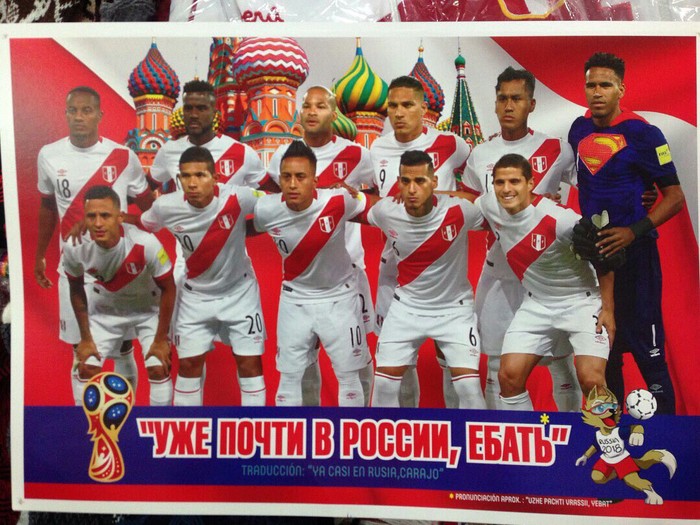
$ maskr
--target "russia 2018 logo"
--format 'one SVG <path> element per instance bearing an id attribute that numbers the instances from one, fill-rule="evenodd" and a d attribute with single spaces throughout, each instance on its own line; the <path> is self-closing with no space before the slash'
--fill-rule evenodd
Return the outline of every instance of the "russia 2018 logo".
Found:
<path id="1" fill-rule="evenodd" d="M 118 445 L 118 435 L 126 420 L 135 401 L 132 386 L 123 376 L 112 372 L 102 372 L 90 379 L 84 390 L 83 399 L 83 407 L 89 423 L 88 432 L 92 435 L 93 449 L 88 471 L 90 478 L 99 482 L 117 482 L 124 476 L 125 470 L 123 458 Z"/>

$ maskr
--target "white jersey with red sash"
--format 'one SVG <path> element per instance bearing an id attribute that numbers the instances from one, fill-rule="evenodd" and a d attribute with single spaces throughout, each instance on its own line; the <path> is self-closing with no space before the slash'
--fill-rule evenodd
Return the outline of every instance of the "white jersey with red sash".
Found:
<path id="1" fill-rule="evenodd" d="M 210 141 L 201 146 L 210 151 L 215 161 L 215 170 L 219 177 L 217 182 L 257 188 L 266 179 L 266 173 L 258 156 L 250 146 L 241 143 L 226 135 L 217 135 Z M 190 142 L 189 137 L 185 136 L 165 143 L 155 156 L 150 172 L 152 178 L 162 184 L 174 180 L 180 192 L 180 186 L 177 177 L 179 170 L 179 161 L 183 152 L 194 145 Z"/>
<path id="2" fill-rule="evenodd" d="M 68 243 L 64 249 L 63 265 L 68 279 L 76 279 L 88 274 L 94 279 L 91 284 L 95 292 L 90 299 L 91 310 L 120 311 L 128 310 L 135 313 L 154 312 L 158 310 L 159 300 L 159 291 L 154 281 L 164 278 L 172 273 L 172 267 L 167 254 L 156 237 L 131 225 L 124 224 L 121 229 L 121 236 L 117 244 L 109 249 L 103 248 L 91 240 L 85 240 L 79 244 Z"/>
<path id="3" fill-rule="evenodd" d="M 84 219 L 84 195 L 91 187 L 100 185 L 109 186 L 119 195 L 123 212 L 127 210 L 127 197 L 137 197 L 149 190 L 146 179 L 139 160 L 133 151 L 106 138 L 100 138 L 96 144 L 87 148 L 75 147 L 67 137 L 42 147 L 38 156 L 38 189 L 42 195 L 55 197 L 60 219 L 60 237 L 63 242 L 73 226 Z"/>
<path id="4" fill-rule="evenodd" d="M 508 214 L 498 203 L 495 193 L 491 192 L 478 198 L 476 202 L 500 243 L 509 265 L 527 291 L 538 297 L 564 297 L 597 290 L 597 280 L 593 269 L 588 262 L 577 259 L 570 248 L 573 228 L 581 217 L 572 210 L 565 208 L 542 196 L 535 196 L 533 203 L 523 210 L 513 215 Z"/>
<path id="5" fill-rule="evenodd" d="M 338 182 L 342 182 L 356 189 L 373 186 L 374 173 L 369 150 L 358 144 L 334 135 L 331 141 L 320 147 L 311 147 L 317 159 L 317 166 L 318 188 L 324 188 L 329 187 Z M 346 229 L 346 236 L 347 248 L 353 263 L 360 268 L 365 268 L 364 251 L 361 240 L 361 226 L 357 224 L 347 224 Z M 282 157 L 289 147 L 289 144 L 279 147 L 272 157 L 268 169 L 268 174 L 279 185 L 280 167 Z"/>
<path id="6" fill-rule="evenodd" d="M 184 252 L 186 268 L 186 277 L 185 288 L 194 293 L 212 296 L 219 296 L 237 285 L 244 274 L 254 275 L 251 263 L 245 248 L 246 224 L 246 215 L 251 214 L 261 193 L 250 188 L 218 184 L 215 188 L 215 198 L 204 208 L 193 207 L 185 200 L 182 192 L 165 195 L 156 200 L 151 208 L 140 217 L 144 229 L 155 232 L 165 227 L 176 237 Z"/>
<path id="7" fill-rule="evenodd" d="M 424 311 L 429 311 L 433 315 L 448 311 L 456 306 L 473 305 L 473 292 L 467 277 L 467 230 L 479 229 L 484 219 L 478 208 L 467 200 L 437 194 L 432 210 L 424 217 L 413 217 L 407 213 L 403 204 L 397 203 L 390 199 L 383 199 L 373 206 L 368 215 L 368 221 L 381 229 L 388 238 L 397 262 L 398 274 L 395 298 L 412 307 Z"/>
<path id="8" fill-rule="evenodd" d="M 538 194 L 558 193 L 562 181 L 571 185 L 576 185 L 575 159 L 570 145 L 561 139 L 550 137 L 542 133 L 530 129 L 523 138 L 512 141 L 504 140 L 500 134 L 488 141 L 477 146 L 472 152 L 467 162 L 463 182 L 467 190 L 479 195 L 493 191 L 492 178 L 493 166 L 504 154 L 519 154 L 529 160 L 535 185 L 534 192 Z M 490 273 L 501 279 L 515 278 L 506 261 L 503 252 L 498 244 L 494 242 L 493 235 L 488 235 L 489 249 L 487 255 Z"/>
<path id="9" fill-rule="evenodd" d="M 283 260 L 283 295 L 291 300 L 299 303 L 326 302 L 357 293 L 351 260 L 345 245 L 345 232 L 346 222 L 364 212 L 368 206 L 367 198 L 360 192 L 355 198 L 343 189 L 318 189 L 311 205 L 303 211 L 293 211 L 285 203 L 281 194 L 263 196 L 255 206 L 255 228 L 259 231 L 266 231 L 273 238 Z"/>

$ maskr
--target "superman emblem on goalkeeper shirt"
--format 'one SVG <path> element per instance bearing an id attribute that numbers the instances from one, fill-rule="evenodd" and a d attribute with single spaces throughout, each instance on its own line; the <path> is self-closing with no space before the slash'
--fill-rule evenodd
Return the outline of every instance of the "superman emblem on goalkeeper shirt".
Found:
<path id="1" fill-rule="evenodd" d="M 579 156 L 593 176 L 615 155 L 627 146 L 626 140 L 623 135 L 595 133 L 586 137 L 579 143 L 578 150 Z"/>

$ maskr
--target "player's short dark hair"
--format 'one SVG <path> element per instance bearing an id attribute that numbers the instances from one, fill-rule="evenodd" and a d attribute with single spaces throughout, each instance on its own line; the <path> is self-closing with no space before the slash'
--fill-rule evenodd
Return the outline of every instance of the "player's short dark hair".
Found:
<path id="1" fill-rule="evenodd" d="M 591 67 L 598 67 L 607 68 L 613 70 L 620 80 L 624 80 L 625 70 L 625 64 L 624 60 L 611 53 L 601 52 L 597 52 L 586 61 L 584 68 L 584 75 L 588 72 Z"/>
<path id="2" fill-rule="evenodd" d="M 66 99 L 74 94 L 79 93 L 90 95 L 95 99 L 97 103 L 97 107 L 99 108 L 101 103 L 101 99 L 100 95 L 94 88 L 87 86 L 76 86 L 69 91 L 66 97 Z"/>
<path id="3" fill-rule="evenodd" d="M 199 146 L 192 146 L 184 151 L 180 157 L 179 162 L 180 166 L 187 163 L 199 162 L 203 162 L 207 164 L 207 167 L 213 176 L 215 173 L 215 163 L 211 152 L 206 148 Z"/>
<path id="4" fill-rule="evenodd" d="M 395 88 L 406 88 L 411 89 L 424 96 L 425 92 L 423 86 L 415 77 L 409 76 L 400 76 L 393 79 L 389 85 L 388 92 Z"/>
<path id="5" fill-rule="evenodd" d="M 317 161 L 316 157 L 312 149 L 301 140 L 294 140 L 289 145 L 287 149 L 283 155 L 280 163 L 280 167 L 285 160 L 289 158 L 304 158 L 309 160 L 315 176 Z"/>
<path id="6" fill-rule="evenodd" d="M 208 94 L 211 101 L 215 103 L 216 99 L 216 95 L 213 86 L 209 83 L 202 80 L 196 79 L 188 82 L 184 84 L 183 89 L 183 96 L 190 93 L 197 93 Z"/>
<path id="7" fill-rule="evenodd" d="M 428 173 L 430 177 L 434 177 L 434 167 L 432 157 L 424 151 L 420 150 L 407 150 L 400 156 L 400 164 L 399 171 L 402 166 L 411 166 L 409 167 L 427 165 L 428 167 Z"/>
<path id="8" fill-rule="evenodd" d="M 497 78 L 497 83 L 495 87 L 496 92 L 498 92 L 502 83 L 520 80 L 524 81 L 526 89 L 530 98 L 534 98 L 534 94 L 536 85 L 536 80 L 534 75 L 530 71 L 523 69 L 515 69 L 509 65 Z"/>
<path id="9" fill-rule="evenodd" d="M 511 153 L 503 156 L 497 161 L 493 168 L 492 177 L 495 177 L 497 170 L 505 168 L 516 168 L 520 169 L 527 182 L 532 178 L 532 170 L 529 161 L 521 155 Z"/>
<path id="10" fill-rule="evenodd" d="M 86 202 L 89 200 L 98 199 L 109 199 L 113 202 L 117 209 L 121 209 L 121 203 L 119 195 L 110 187 L 105 185 L 97 185 L 93 186 L 86 191 L 83 201 Z"/>

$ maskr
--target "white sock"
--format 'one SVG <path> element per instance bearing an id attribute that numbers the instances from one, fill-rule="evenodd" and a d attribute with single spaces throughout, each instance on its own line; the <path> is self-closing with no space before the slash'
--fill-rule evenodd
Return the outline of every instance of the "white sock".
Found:
<path id="1" fill-rule="evenodd" d="M 452 380 L 453 386 L 459 401 L 458 408 L 486 409 L 486 404 L 481 389 L 480 379 L 478 374 L 464 374 L 466 375 L 455 376 Z"/>
<path id="2" fill-rule="evenodd" d="M 187 378 L 178 375 L 174 389 L 174 398 L 173 402 L 174 406 L 203 406 L 203 381 L 202 377 Z"/>
<path id="3" fill-rule="evenodd" d="M 507 410 L 532 411 L 533 407 L 528 391 L 526 391 L 518 395 L 507 398 L 500 396 L 500 399 L 503 404 L 503 408 Z"/>
<path id="4" fill-rule="evenodd" d="M 401 377 L 392 376 L 377 372 L 375 372 L 374 383 L 372 394 L 371 406 L 376 407 L 399 407 L 399 393 L 402 383 Z"/>
<path id="5" fill-rule="evenodd" d="M 149 398 L 150 406 L 168 406 L 172 405 L 173 399 L 173 384 L 170 376 L 163 379 L 153 380 L 149 380 L 150 391 Z"/>
<path id="6" fill-rule="evenodd" d="M 265 406 L 266 402 L 266 389 L 263 375 L 250 377 L 238 377 L 241 396 L 241 406 Z"/>
<path id="7" fill-rule="evenodd" d="M 442 375 L 443 395 L 446 408 L 456 408 L 460 407 L 460 398 L 458 394 L 455 390 L 455 386 L 453 384 L 453 379 L 450 371 L 444 358 L 439 358 L 438 356 L 437 361 L 442 371 Z"/>
<path id="8" fill-rule="evenodd" d="M 79 377 L 77 370 L 75 370 L 71 377 L 71 381 L 74 400 L 76 406 L 83 406 L 83 393 L 89 379 L 83 379 Z"/>
<path id="9" fill-rule="evenodd" d="M 280 372 L 280 380 L 275 400 L 276 406 L 302 406 L 302 379 L 304 372 L 302 371 L 292 373 Z"/>
<path id="10" fill-rule="evenodd" d="M 503 409 L 503 408 L 500 402 L 500 387 L 498 379 L 498 373 L 500 366 L 501 359 L 500 356 L 487 356 L 487 374 L 484 395 L 486 405 L 488 409 L 495 410 Z"/>
<path id="11" fill-rule="evenodd" d="M 403 376 L 400 384 L 399 399 L 400 407 L 407 408 L 416 408 L 419 406 L 420 394 L 420 386 L 416 366 L 410 366 Z M 376 380 L 376 373 L 375 375 L 375 382 Z"/>
<path id="12" fill-rule="evenodd" d="M 359 371 L 360 375 L 360 380 L 362 387 L 364 398 L 364 406 L 369 406 L 371 395 L 374 377 L 374 365 L 371 359 L 370 360 L 366 367 Z"/>
<path id="13" fill-rule="evenodd" d="M 553 396 L 559 411 L 577 412 L 581 410 L 582 400 L 582 392 L 577 377 L 576 370 L 574 364 L 574 356 L 571 354 L 565 358 L 553 360 L 549 365 L 549 370 L 552 377 L 553 391 Z"/>
<path id="14" fill-rule="evenodd" d="M 119 356 L 114 358 L 114 371 L 127 379 L 131 385 L 134 392 L 136 392 L 138 380 L 138 370 L 134 355 L 133 346 L 131 346 L 129 350 L 123 353 L 120 353 Z"/>
<path id="15" fill-rule="evenodd" d="M 320 406 L 321 385 L 322 381 L 319 362 L 317 358 L 313 363 L 308 366 L 304 372 L 301 382 L 301 386 L 302 406 Z"/>
<path id="16" fill-rule="evenodd" d="M 363 387 L 360 380 L 360 371 L 344 372 L 337 372 L 336 370 L 335 374 L 338 381 L 339 392 L 338 393 L 338 406 L 350 406 L 361 407 L 365 406 Z"/>

